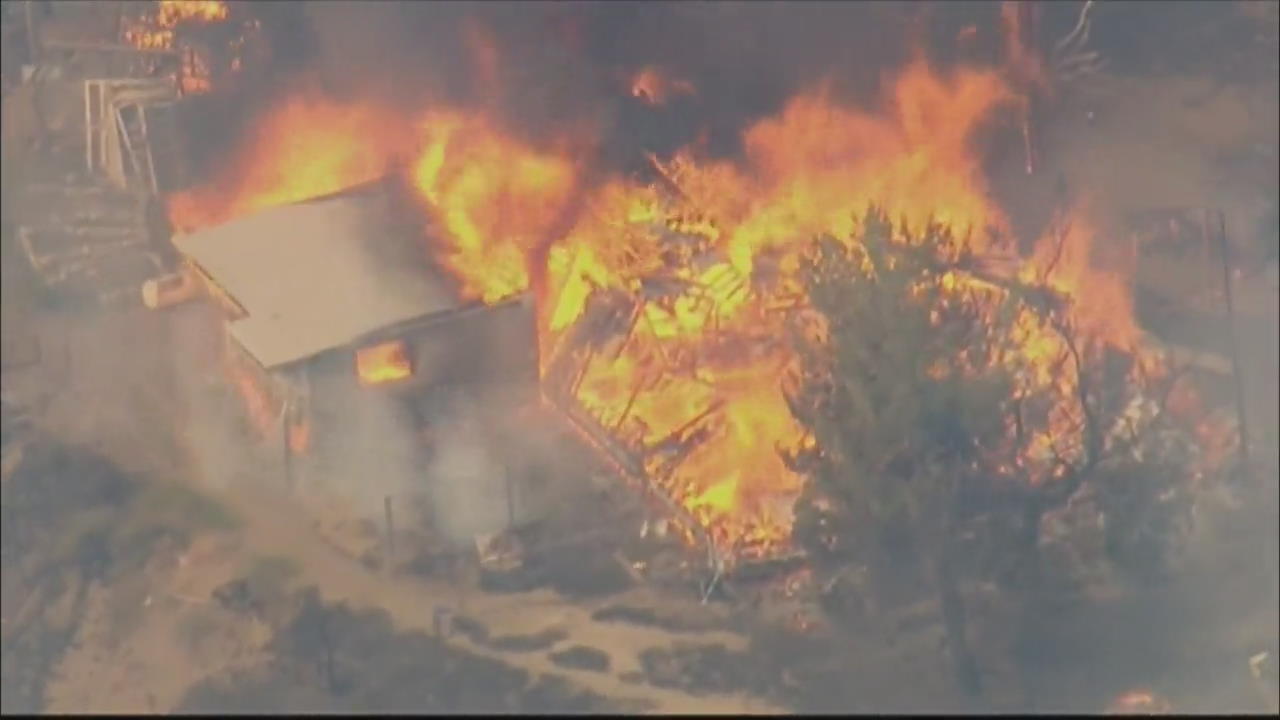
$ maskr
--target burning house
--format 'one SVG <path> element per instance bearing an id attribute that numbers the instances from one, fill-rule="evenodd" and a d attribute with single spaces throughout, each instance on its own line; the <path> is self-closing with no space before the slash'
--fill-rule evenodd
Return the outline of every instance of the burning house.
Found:
<path id="1" fill-rule="evenodd" d="M 418 215 L 406 212 L 389 184 L 377 182 L 304 202 L 275 207 L 173 239 L 184 263 L 179 273 L 144 284 L 143 303 L 157 309 L 205 294 L 224 319 L 224 366 L 243 397 L 254 429 L 283 452 L 282 471 L 290 488 L 339 485 L 381 503 L 388 496 L 406 493 L 427 494 L 451 507 L 437 514 L 454 536 L 472 536 L 500 530 L 533 514 L 528 487 L 489 452 L 497 447 L 520 453 L 499 417 L 516 417 L 537 398 L 537 356 L 532 306 L 524 296 L 491 306 L 461 303 L 445 276 L 431 268 Z M 521 456 L 521 469 L 538 465 Z"/>
<path id="2" fill-rule="evenodd" d="M 861 243 L 859 213 L 874 206 L 900 226 L 941 245 L 928 228 L 945 228 L 983 267 L 947 275 L 944 300 L 963 295 L 973 312 L 994 313 L 1014 287 L 1029 282 L 1064 298 L 1059 311 L 1096 346 L 1154 357 L 1133 318 L 1128 290 L 1117 273 L 1092 267 L 1093 231 L 1084 221 L 1056 224 L 1037 238 L 1016 237 L 1008 214 L 995 204 L 974 138 L 1027 90 L 994 69 L 966 66 L 944 74 L 922 57 L 905 66 L 872 112 L 819 88 L 798 92 L 776 113 L 742 129 L 743 156 L 714 161 L 697 145 L 649 157 L 652 173 L 592 177 L 566 143 L 536 141 L 490 111 L 438 102 L 416 112 L 297 87 L 272 102 L 217 176 L 168 202 L 170 224 L 195 231 L 175 241 L 188 269 L 146 287 L 145 300 L 154 308 L 207 289 L 226 316 L 227 362 L 260 430 L 284 448 L 285 474 L 294 483 L 327 473 L 378 486 L 377 498 L 400 491 L 384 478 L 436 474 L 459 478 L 443 504 L 517 514 L 512 492 L 494 490 L 492 502 L 472 503 L 467 494 L 501 472 L 485 467 L 492 455 L 466 446 L 501 417 L 452 424 L 449 395 L 534 397 L 538 387 L 618 475 L 637 482 L 716 569 L 794 559 L 795 504 L 811 478 L 787 459 L 812 441 L 782 383 L 796 372 L 795 318 L 813 310 L 802 270 L 820 236 L 854 248 Z M 1019 426 L 1010 432 L 1042 466 L 1058 452 L 1056 432 L 1080 427 L 1077 387 L 1059 369 L 1076 353 L 1030 308 L 1009 334 L 1011 370 L 1057 414 L 1034 439 Z M 406 193 L 385 193 L 376 185 L 323 195 L 374 177 L 391 157 L 404 160 Z M 618 91 L 658 104 L 665 82 L 641 69 Z M 483 535 L 497 520 L 452 512 L 459 536 Z M 1032 112 L 1022 122 L 1028 159 L 1034 159 Z M 672 75 L 670 92 L 692 96 L 696 88 L 679 84 Z M 415 428 L 414 442 L 392 442 L 404 428 Z M 431 243 L 420 237 L 429 217 Z"/>

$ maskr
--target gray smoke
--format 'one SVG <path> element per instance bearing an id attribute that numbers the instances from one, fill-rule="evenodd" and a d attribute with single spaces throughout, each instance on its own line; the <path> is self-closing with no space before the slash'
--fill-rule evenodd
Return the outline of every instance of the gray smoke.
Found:
<path id="1" fill-rule="evenodd" d="M 507 470 L 496 457 L 473 409 L 463 406 L 456 411 L 452 419 L 440 428 L 435 438 L 437 451 L 427 470 L 429 492 L 432 502 L 434 527 L 454 542 L 464 542 L 476 536 L 498 532 L 506 528 L 511 518 L 508 504 L 511 487 L 507 481 Z"/>
<path id="2" fill-rule="evenodd" d="M 753 3 L 325 2 L 254 4 L 273 53 L 271 66 L 253 74 L 221 113 L 209 108 L 200 115 L 218 119 L 206 134 L 216 143 L 235 145 L 235 136 L 253 127 L 252 117 L 282 93 L 305 84 L 337 98 L 368 100 L 414 112 L 436 103 L 481 107 L 503 119 L 507 130 L 535 144 L 592 134 L 596 164 L 612 170 L 630 170 L 642 165 L 645 152 L 663 154 L 701 138 L 707 151 L 724 156 L 736 152 L 741 130 L 754 119 L 776 111 L 796 90 L 828 78 L 854 98 L 873 99 L 885 71 L 899 65 L 910 51 L 908 28 L 924 3 Z M 630 96 L 629 78 L 650 64 L 695 85 L 697 93 L 656 108 Z"/>

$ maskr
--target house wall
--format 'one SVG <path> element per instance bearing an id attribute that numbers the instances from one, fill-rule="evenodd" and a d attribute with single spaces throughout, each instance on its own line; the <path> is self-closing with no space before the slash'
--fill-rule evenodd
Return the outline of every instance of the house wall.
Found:
<path id="1" fill-rule="evenodd" d="M 524 384 L 536 388 L 538 375 L 535 321 L 531 302 L 520 301 L 489 308 L 460 312 L 408 336 L 417 378 L 429 385 L 488 386 L 513 386 Z"/>
<path id="2" fill-rule="evenodd" d="M 370 513 L 378 512 L 384 496 L 411 492 L 419 482 L 424 461 L 409 408 L 399 395 L 384 388 L 367 388 L 359 385 L 355 371 L 353 350 L 329 353 L 306 364 L 305 371 L 308 398 L 310 437 L 308 453 L 298 458 L 298 488 L 334 492 L 346 497 Z"/>
<path id="3" fill-rule="evenodd" d="M 537 519 L 548 504 L 540 498 L 539 464 L 486 419 L 537 398 L 537 366 L 531 307 L 520 302 L 463 313 L 404 332 L 415 374 L 407 381 L 379 387 L 361 386 L 355 368 L 355 346 L 332 351 L 305 364 L 311 442 L 307 456 L 299 462 L 300 487 L 324 488 L 346 496 L 368 513 L 380 513 L 383 496 L 426 496 L 431 509 L 424 521 L 458 542 Z M 381 335 L 367 342 L 371 345 L 391 338 Z"/>

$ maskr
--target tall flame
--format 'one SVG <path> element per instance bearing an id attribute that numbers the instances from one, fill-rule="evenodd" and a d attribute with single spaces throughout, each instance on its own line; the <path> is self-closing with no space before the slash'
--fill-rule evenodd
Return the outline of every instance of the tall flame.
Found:
<path id="1" fill-rule="evenodd" d="M 575 167 L 563 157 L 534 151 L 510 139 L 484 117 L 469 117 L 463 113 L 439 111 L 428 113 L 419 125 L 422 142 L 420 154 L 412 167 L 412 181 L 425 198 L 442 231 L 442 261 L 462 279 L 465 293 L 493 303 L 529 288 L 531 275 L 527 260 L 534 247 L 547 233 L 574 184 Z"/>
<path id="2" fill-rule="evenodd" d="M 336 102 L 308 92 L 288 97 L 271 110 L 221 176 L 209 183 L 169 198 L 169 217 L 175 229 L 182 232 L 220 223 L 257 210 L 329 194 L 381 177 L 403 145 L 409 128 L 396 114 L 363 104 Z"/>
<path id="3" fill-rule="evenodd" d="M 436 108 L 410 123 L 382 109 L 299 96 L 281 104 L 262 126 L 231 175 L 171 203 L 175 224 L 188 230 L 260 208 L 335 191 L 381 174 L 389 157 L 407 154 L 409 179 L 425 201 L 439 258 L 458 278 L 467 296 L 492 303 L 533 287 L 538 290 L 540 344 L 554 348 L 584 319 L 591 297 L 607 291 L 627 298 L 634 311 L 622 339 L 589 357 L 574 397 L 583 407 L 644 458 L 647 471 L 723 544 L 746 552 L 776 546 L 790 535 L 790 508 L 803 480 L 784 465 L 778 451 L 802 440 L 778 381 L 795 360 L 786 338 L 786 318 L 804 307 L 797 273 L 801 255 L 816 234 L 852 237 L 856 215 L 873 204 L 910 227 L 942 222 L 980 251 L 1014 255 L 1006 217 L 992 202 L 969 141 L 975 129 L 1011 96 L 997 74 L 967 69 L 942 78 L 920 60 L 901 73 L 878 114 L 843 105 L 826 85 L 813 88 L 746 130 L 742 160 L 709 162 L 688 149 L 656 167 L 666 178 L 661 186 L 615 176 L 583 188 L 583 171 L 566 153 L 529 147 L 484 114 Z M 1046 282 L 1070 297 L 1081 330 L 1107 343 L 1131 348 L 1138 336 L 1124 283 L 1091 266 L 1089 228 L 1079 220 L 1066 231 L 1044 238 L 1019 273 Z M 1075 388 L 1061 369 L 1062 339 L 1029 315 L 1016 322 L 1014 359 L 1028 387 L 1046 387 L 1068 399 Z M 560 231 L 575 198 L 583 209 Z M 1065 427 L 1075 420 L 1064 408 L 1053 427 Z M 1060 452 L 1050 436 L 1032 441 Z M 976 283 L 956 277 L 946 283 Z"/>
<path id="4" fill-rule="evenodd" d="M 825 86 L 797 96 L 777 116 L 760 121 L 745 132 L 746 157 L 741 163 L 703 163 L 684 152 L 663 170 L 685 197 L 674 201 L 649 188 L 616 183 L 603 191 L 598 211 L 576 228 L 558 249 L 559 271 L 553 266 L 552 321 L 543 331 L 552 337 L 582 317 L 591 285 L 615 288 L 644 299 L 627 343 L 613 356 L 596 355 L 578 388 L 578 400 L 650 457 L 649 471 L 724 544 L 746 549 L 784 542 L 789 532 L 791 503 L 802 481 L 783 464 L 778 450 L 794 446 L 802 438 L 777 381 L 794 360 L 785 341 L 787 314 L 801 303 L 795 271 L 810 238 L 822 233 L 850 237 L 857 213 L 874 203 L 916 228 L 933 219 L 984 238 L 987 228 L 1004 228 L 1007 221 L 991 204 L 967 142 L 972 129 L 1006 97 L 995 74 L 965 71 L 946 82 L 918 61 L 900 76 L 881 116 L 839 105 Z M 676 259 L 660 237 L 665 231 L 686 235 L 689 252 Z M 676 469 L 664 466 L 669 449 L 683 454 Z M 657 276 L 664 276 L 666 288 L 654 288 Z"/>

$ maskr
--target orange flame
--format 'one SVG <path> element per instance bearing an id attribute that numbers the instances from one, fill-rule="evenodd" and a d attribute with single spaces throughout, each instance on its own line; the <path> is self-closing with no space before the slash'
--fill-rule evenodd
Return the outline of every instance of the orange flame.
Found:
<path id="1" fill-rule="evenodd" d="M 176 40 L 176 29 L 185 24 L 203 24 L 223 21 L 229 17 L 229 6 L 221 0 L 163 0 L 156 5 L 155 11 L 125 31 L 125 40 L 140 49 L 174 49 Z"/>
<path id="2" fill-rule="evenodd" d="M 1032 256 L 1022 272 L 1023 280 L 1044 280 L 1051 288 L 1077 301 L 1074 318 L 1090 335 L 1105 339 L 1116 347 L 1133 348 L 1140 344 L 1140 331 L 1136 323 L 1127 277 L 1129 268 L 1103 268 L 1091 254 L 1096 233 L 1088 223 L 1086 211 L 1082 206 L 1066 216 L 1070 218 L 1069 224 L 1047 234 L 1038 241 Z"/>
<path id="3" fill-rule="evenodd" d="M 441 239 L 442 262 L 462 279 L 464 294 L 493 303 L 529 288 L 531 275 L 526 259 L 556 221 L 576 178 L 573 163 L 556 155 L 536 152 L 510 139 L 484 118 L 470 117 L 458 112 L 437 111 L 427 114 L 419 125 L 423 140 L 421 152 L 412 167 L 412 182 L 427 201 L 432 215 L 443 232 Z"/>
<path id="4" fill-rule="evenodd" d="M 404 341 L 392 341 L 361 349 L 356 352 L 356 363 L 357 375 L 361 385 L 368 386 L 381 385 L 409 378 L 413 373 Z"/>
<path id="5" fill-rule="evenodd" d="M 290 423 L 288 431 L 288 440 L 289 450 L 294 454 L 302 454 L 306 453 L 310 446 L 310 426 L 308 421 L 304 420 L 296 423 Z"/>
<path id="6" fill-rule="evenodd" d="M 197 188 L 171 196 L 168 205 L 170 220 L 176 231 L 185 232 L 220 223 L 257 210 L 329 194 L 381 177 L 403 141 L 404 129 L 394 114 L 361 104 L 343 104 L 308 93 L 288 97 L 270 112 L 223 175 Z"/>
<path id="7" fill-rule="evenodd" d="M 212 89 L 211 75 L 205 59 L 192 47 L 180 41 L 179 30 L 186 26 L 197 26 L 226 21 L 230 16 L 229 4 L 221 0 L 163 0 L 155 5 L 154 9 L 141 17 L 128 21 L 123 34 L 126 43 L 143 50 L 175 50 L 181 52 L 181 64 L 177 72 L 179 88 L 186 94 L 204 93 Z M 228 50 L 236 51 L 244 43 L 244 36 L 234 39 Z M 238 69 L 241 63 L 238 53 L 231 61 L 232 69 Z M 246 31 L 254 30 L 258 26 L 251 21 L 244 26 Z"/>
<path id="8" fill-rule="evenodd" d="M 761 121 L 745 132 L 745 163 L 699 163 L 689 152 L 681 155 L 665 169 L 686 197 L 682 202 L 665 199 L 653 189 L 615 184 L 603 191 L 595 213 L 557 248 L 561 267 L 550 268 L 558 295 L 546 299 L 554 309 L 546 332 L 554 335 L 581 318 L 591 285 L 615 288 L 646 298 L 628 342 L 615 354 L 596 356 L 579 386 L 578 400 L 648 454 L 650 473 L 725 545 L 748 551 L 778 545 L 790 535 L 790 508 L 802 480 L 784 466 L 777 450 L 799 443 L 801 434 L 777 382 L 794 358 L 784 342 L 787 311 L 800 301 L 794 272 L 810 238 L 823 233 L 848 238 L 854 230 L 855 214 L 874 202 L 917 228 L 934 219 L 981 239 L 987 227 L 1003 228 L 1007 222 L 986 200 L 985 187 L 966 143 L 970 131 L 1006 97 L 995 74 L 962 72 L 947 84 L 919 61 L 901 75 L 883 118 L 841 106 L 824 86 L 794 98 L 777 117 Z M 659 237 L 672 231 L 688 236 L 688 254 L 674 259 Z M 687 289 L 645 293 L 644 281 L 657 274 L 671 275 L 670 285 Z M 675 468 L 665 467 L 666 455 L 687 452 Z"/>
<path id="9" fill-rule="evenodd" d="M 252 429 L 264 438 L 274 432 L 278 432 L 275 402 L 259 380 L 248 370 L 235 361 L 229 361 L 225 367 L 231 377 L 233 386 L 237 389 L 245 406 Z"/>
<path id="10" fill-rule="evenodd" d="M 229 8 L 226 2 L 222 0 L 160 0 L 157 16 L 157 24 L 165 28 L 172 28 L 184 22 L 198 22 L 209 23 L 221 21 L 227 19 L 229 15 Z"/>
<path id="11" fill-rule="evenodd" d="M 584 189 L 581 168 L 564 152 L 531 148 L 484 115 L 435 107 L 411 125 L 380 109 L 299 96 L 279 105 L 229 177 L 175 201 L 171 209 L 179 228 L 217 222 L 254 209 L 326 193 L 378 176 L 395 153 L 410 153 L 409 178 L 425 200 L 441 262 L 458 277 L 466 296 L 492 303 L 533 287 L 538 290 L 540 345 L 551 349 L 583 318 L 592 294 L 599 289 L 628 296 L 635 308 L 629 333 L 588 359 L 575 399 L 644 459 L 647 472 L 725 546 L 745 553 L 767 551 L 789 538 L 792 505 L 803 480 L 784 465 L 778 451 L 803 442 L 778 381 L 796 360 L 785 339 L 788 317 L 804 308 L 797 268 L 813 236 L 853 237 L 855 214 L 874 204 L 912 228 L 942 222 L 980 251 L 1014 256 L 1008 221 L 993 203 L 968 139 L 1012 95 L 994 72 L 962 70 L 943 78 L 919 60 L 902 71 L 878 114 L 846 107 L 823 85 L 797 96 L 775 117 L 763 119 L 744 132 L 745 158 L 736 162 L 708 162 L 685 150 L 661 168 L 679 193 L 616 176 Z M 1131 348 L 1139 339 L 1121 277 L 1093 267 L 1088 226 L 1076 219 L 1065 233 L 1052 234 L 1009 277 L 1044 280 L 1070 298 L 1073 321 L 1095 341 Z M 1079 422 L 1073 409 L 1074 375 L 1062 366 L 1068 350 L 1057 333 L 1029 311 L 1018 317 L 1007 360 L 1027 391 L 1044 390 L 1060 400 L 1047 431 L 1028 439 L 1027 454 L 1071 453 L 1054 434 Z M 995 300 L 1003 290 L 982 281 L 950 274 L 941 280 L 946 290 Z M 583 210 L 563 234 L 558 228 L 578 194 Z"/>

